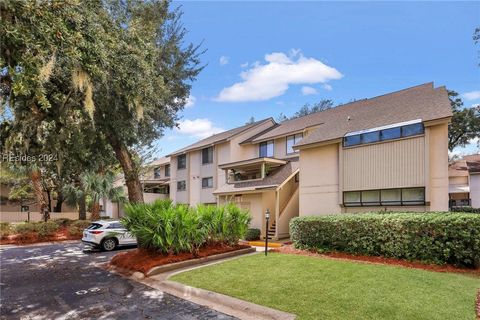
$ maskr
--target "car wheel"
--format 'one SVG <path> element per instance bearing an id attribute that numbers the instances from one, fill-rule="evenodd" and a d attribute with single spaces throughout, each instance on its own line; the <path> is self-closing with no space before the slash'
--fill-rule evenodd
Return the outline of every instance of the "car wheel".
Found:
<path id="1" fill-rule="evenodd" d="M 102 250 L 107 251 L 111 251 L 115 249 L 117 245 L 117 243 L 115 239 L 113 238 L 109 238 L 102 241 L 101 246 Z"/>

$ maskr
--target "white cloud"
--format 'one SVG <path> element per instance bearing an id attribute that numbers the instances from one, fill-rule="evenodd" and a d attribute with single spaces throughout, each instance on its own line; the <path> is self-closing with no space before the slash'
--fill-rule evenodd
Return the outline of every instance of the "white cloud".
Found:
<path id="1" fill-rule="evenodd" d="M 316 89 L 312 87 L 307 86 L 303 86 L 301 89 L 302 94 L 305 95 L 314 95 L 318 94 L 318 93 L 317 89 Z"/>
<path id="2" fill-rule="evenodd" d="M 185 108 L 189 108 L 194 106 L 196 101 L 196 97 L 192 95 L 190 95 L 187 99 L 185 104 Z"/>
<path id="3" fill-rule="evenodd" d="M 189 136 L 201 139 L 206 138 L 214 134 L 219 133 L 226 130 L 218 127 L 215 127 L 213 123 L 208 119 L 204 118 L 200 118 L 192 120 L 186 119 L 179 122 L 178 128 L 174 130 L 180 134 Z"/>
<path id="4" fill-rule="evenodd" d="M 314 84 L 318 83 L 325 84 L 329 81 L 342 78 L 342 74 L 334 68 L 329 66 L 314 58 L 305 57 L 297 50 L 291 50 L 289 55 L 279 52 L 275 52 L 270 54 L 266 54 L 264 58 L 267 63 L 256 62 L 247 70 L 240 73 L 241 81 L 223 89 L 216 98 L 217 101 L 233 102 L 248 101 L 262 101 L 283 95 L 288 89 L 290 85 L 301 84 Z"/>
<path id="5" fill-rule="evenodd" d="M 478 91 L 465 92 L 467 93 L 462 94 L 465 100 L 473 100 L 480 99 L 480 90 L 476 90 Z"/>
<path id="6" fill-rule="evenodd" d="M 248 62 L 244 62 L 246 63 L 242 63 L 240 66 L 243 68 L 247 67 L 249 64 Z"/>
<path id="7" fill-rule="evenodd" d="M 221 56 L 219 60 L 220 65 L 223 65 L 221 66 L 228 64 L 229 62 L 229 58 L 225 56 Z"/>
<path id="8" fill-rule="evenodd" d="M 323 84 L 322 87 L 324 89 L 328 91 L 332 91 L 333 89 L 331 85 L 327 84 Z"/>

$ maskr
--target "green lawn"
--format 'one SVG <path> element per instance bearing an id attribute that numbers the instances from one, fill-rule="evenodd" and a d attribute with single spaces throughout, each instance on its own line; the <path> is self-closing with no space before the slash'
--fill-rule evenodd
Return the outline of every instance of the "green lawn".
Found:
<path id="1" fill-rule="evenodd" d="M 406 319 L 451 320 L 475 319 L 475 301 L 476 291 L 480 286 L 480 278 L 474 276 L 448 273 L 438 273 L 392 266 L 375 265 L 333 260 L 321 258 L 281 254 L 271 254 L 267 257 L 261 254 L 257 254 L 194 270 L 176 275 L 171 280 L 221 293 L 298 315 L 298 319 Z"/>

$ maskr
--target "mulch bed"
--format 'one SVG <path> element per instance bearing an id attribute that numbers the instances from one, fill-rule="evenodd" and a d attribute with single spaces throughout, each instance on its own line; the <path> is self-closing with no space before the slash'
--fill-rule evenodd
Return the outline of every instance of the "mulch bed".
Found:
<path id="1" fill-rule="evenodd" d="M 480 276 L 480 269 L 476 269 L 462 268 L 451 265 L 435 265 L 414 261 L 410 261 L 399 259 L 374 256 L 370 256 L 356 255 L 340 252 L 322 253 L 318 253 L 306 250 L 297 249 L 290 245 L 270 250 L 272 252 L 276 252 L 286 254 L 292 254 L 308 256 L 321 257 L 343 260 L 350 260 L 368 263 L 390 265 L 400 266 L 410 268 L 420 269 L 437 272 L 444 272 L 467 273 L 474 274 Z"/>
<path id="2" fill-rule="evenodd" d="M 137 249 L 115 255 L 110 262 L 111 265 L 132 271 L 138 271 L 145 274 L 152 268 L 158 266 L 199 258 L 205 257 L 217 254 L 224 253 L 251 247 L 247 245 L 242 245 L 230 246 L 219 244 L 215 244 L 201 248 L 198 256 L 194 258 L 193 254 L 189 253 L 170 254 L 166 255 L 159 253 L 150 251 L 143 249 Z"/>
<path id="3" fill-rule="evenodd" d="M 82 238 L 82 235 L 69 235 L 67 228 L 61 228 L 53 235 L 44 237 L 40 237 L 37 232 L 32 232 L 27 234 L 19 235 L 11 235 L 7 237 L 0 240 L 0 244 L 5 245 L 5 244 L 24 245 L 45 242 L 53 242 L 71 240 L 78 240 Z"/>

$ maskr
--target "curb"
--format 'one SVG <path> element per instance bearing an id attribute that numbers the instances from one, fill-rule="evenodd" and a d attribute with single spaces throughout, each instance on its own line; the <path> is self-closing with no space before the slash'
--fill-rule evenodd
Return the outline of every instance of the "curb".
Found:
<path id="1" fill-rule="evenodd" d="M 184 268 L 190 267 L 203 264 L 208 262 L 237 256 L 249 253 L 255 252 L 257 250 L 254 248 L 247 248 L 228 252 L 214 255 L 191 260 L 187 260 L 170 264 L 154 267 L 150 269 L 150 270 L 146 272 L 145 276 L 148 277 L 162 273 L 179 269 Z"/>
<path id="2" fill-rule="evenodd" d="M 210 307 L 224 313 L 246 320 L 280 320 L 292 320 L 296 318 L 296 315 L 259 305 L 236 298 L 203 289 L 187 286 L 180 283 L 166 280 L 161 283 L 165 291 L 178 297 L 192 301 L 196 303 Z"/>

